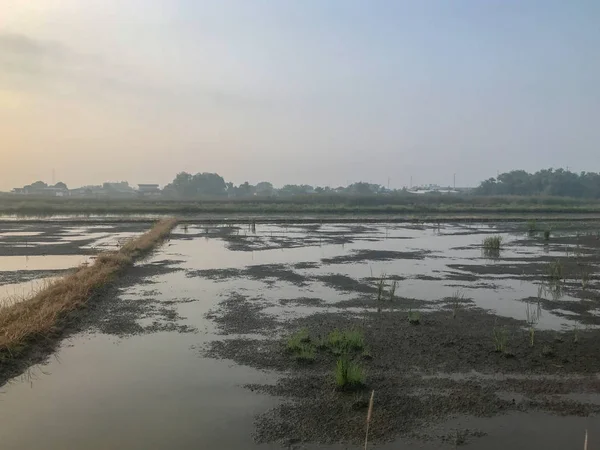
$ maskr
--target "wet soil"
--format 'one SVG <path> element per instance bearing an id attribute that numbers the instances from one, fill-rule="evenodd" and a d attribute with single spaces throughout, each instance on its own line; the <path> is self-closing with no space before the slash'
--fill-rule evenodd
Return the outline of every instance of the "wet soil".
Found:
<path id="1" fill-rule="evenodd" d="M 399 436 L 418 435 L 430 425 L 458 414 L 487 417 L 512 411 L 542 410 L 560 414 L 584 416 L 600 412 L 600 405 L 583 403 L 555 397 L 559 394 L 600 392 L 600 381 L 595 375 L 600 369 L 600 354 L 597 350 L 597 332 L 581 331 L 575 341 L 573 333 L 537 331 L 533 348 L 523 322 L 498 317 L 481 310 L 463 305 L 454 317 L 450 310 L 422 313 L 420 325 L 411 325 L 407 319 L 407 311 L 385 310 L 379 313 L 368 312 L 359 316 L 343 313 L 319 313 L 286 323 L 287 332 L 307 328 L 313 342 L 318 342 L 335 329 L 359 329 L 364 331 L 367 353 L 358 352 L 352 357 L 366 369 L 366 385 L 363 390 L 343 393 L 335 390 L 334 369 L 337 357 L 328 350 L 318 350 L 314 363 L 298 363 L 285 349 L 285 336 L 275 339 L 229 339 L 212 343 L 207 350 L 208 356 L 232 359 L 237 363 L 280 372 L 284 375 L 276 385 L 253 385 L 248 388 L 287 398 L 288 402 L 258 418 L 255 438 L 259 442 L 283 441 L 287 439 L 302 441 L 359 443 L 364 437 L 365 399 L 373 389 L 377 397 L 372 435 L 373 441 L 387 441 Z M 507 349 L 496 353 L 492 332 L 495 328 L 507 332 Z M 228 315 L 227 320 L 234 321 L 236 334 L 256 331 L 261 328 L 254 321 L 246 331 L 243 319 L 236 322 L 236 315 Z M 501 392 L 517 392 L 524 400 L 506 399 Z M 276 326 L 263 323 L 265 334 L 271 335 Z M 226 323 L 224 331 L 233 324 Z"/>

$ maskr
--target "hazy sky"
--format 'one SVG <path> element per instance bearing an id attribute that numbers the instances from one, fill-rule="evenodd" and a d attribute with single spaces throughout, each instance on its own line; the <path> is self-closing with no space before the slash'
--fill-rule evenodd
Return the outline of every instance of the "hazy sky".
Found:
<path id="1" fill-rule="evenodd" d="M 180 171 L 217 173 L 234 182 L 270 180 L 277 185 L 296 183 L 335 185 L 362 180 L 400 187 L 410 182 L 450 184 L 456 171 L 458 185 L 473 185 L 499 171 L 567 166 L 577 171 L 600 171 L 600 1 L 594 0 L 163 0 L 0 0 L 0 190 L 38 180 L 52 181 L 53 168 L 57 179 L 74 186 L 112 180 L 166 184 Z"/>

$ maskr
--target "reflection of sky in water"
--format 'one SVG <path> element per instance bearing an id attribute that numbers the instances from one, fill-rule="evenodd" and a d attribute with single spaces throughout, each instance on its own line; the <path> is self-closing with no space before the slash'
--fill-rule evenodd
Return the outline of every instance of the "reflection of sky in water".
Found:
<path id="1" fill-rule="evenodd" d="M 275 314 L 293 310 L 303 315 L 308 311 L 324 309 L 290 304 L 281 307 L 278 300 L 305 297 L 320 297 L 327 305 L 357 297 L 360 293 L 338 291 L 311 277 L 333 274 L 345 275 L 366 283 L 374 283 L 369 278 L 384 274 L 404 277 L 397 287 L 397 296 L 433 301 L 450 296 L 459 289 L 478 306 L 501 315 L 523 320 L 526 316 L 526 305 L 521 299 L 538 296 L 538 283 L 515 275 L 505 274 L 476 275 L 477 282 L 444 278 L 450 274 L 454 278 L 473 274 L 469 271 L 451 268 L 447 265 L 490 265 L 505 264 L 525 271 L 527 264 L 541 256 L 565 257 L 563 249 L 544 249 L 543 245 L 525 246 L 517 241 L 523 238 L 522 234 L 502 232 L 503 246 L 499 259 L 490 259 L 482 255 L 481 242 L 495 228 L 485 225 L 481 227 L 443 225 L 439 232 L 432 228 L 405 227 L 400 225 L 381 226 L 365 224 L 366 233 L 351 234 L 352 224 L 337 225 L 329 224 L 321 226 L 315 231 L 307 231 L 306 227 L 267 225 L 259 225 L 254 236 L 249 228 L 240 230 L 240 234 L 246 234 L 264 245 L 272 245 L 271 239 L 300 239 L 313 236 L 317 242 L 320 234 L 326 243 L 327 233 L 351 238 L 353 242 L 345 244 L 317 243 L 301 247 L 246 251 L 230 251 L 226 239 L 202 237 L 204 230 L 200 227 L 188 227 L 189 236 L 198 236 L 191 240 L 171 241 L 170 246 L 154 257 L 155 261 L 170 258 L 184 260 L 177 266 L 187 270 L 225 269 L 242 269 L 248 266 L 267 264 L 286 264 L 288 268 L 308 278 L 306 286 L 298 286 L 278 280 L 274 284 L 243 278 L 228 278 L 224 280 L 212 280 L 199 277 L 188 278 L 182 275 L 177 276 L 177 282 L 168 282 L 186 290 L 188 296 L 201 292 L 215 299 L 237 291 L 251 297 L 259 297 L 274 305 L 266 311 Z M 422 258 L 387 261 L 365 261 L 325 264 L 321 260 L 350 255 L 359 250 L 376 250 L 406 252 L 423 252 Z M 563 326 L 573 326 L 575 322 L 544 310 L 538 324 L 540 328 L 559 329 Z M 294 269 L 292 265 L 300 262 L 312 262 L 320 264 L 316 269 Z M 560 300 L 578 301 L 565 294 Z M 421 277 L 434 277 L 440 280 L 418 279 Z"/>

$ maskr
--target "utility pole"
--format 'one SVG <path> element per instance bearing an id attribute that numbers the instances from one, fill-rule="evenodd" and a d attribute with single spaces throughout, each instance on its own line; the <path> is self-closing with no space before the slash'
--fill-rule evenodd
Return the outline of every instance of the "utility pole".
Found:
<path id="1" fill-rule="evenodd" d="M 453 178 L 453 189 L 456 190 L 456 173 L 454 173 Z"/>

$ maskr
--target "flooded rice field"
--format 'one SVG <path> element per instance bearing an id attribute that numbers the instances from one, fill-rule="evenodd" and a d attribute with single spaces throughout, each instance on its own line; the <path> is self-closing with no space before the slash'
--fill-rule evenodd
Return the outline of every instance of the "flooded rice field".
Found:
<path id="1" fill-rule="evenodd" d="M 23 371 L 3 386 L 0 398 L 0 440 L 4 448 L 85 449 L 307 448 L 363 448 L 369 395 L 376 391 L 369 445 L 381 449 L 508 448 L 582 449 L 586 429 L 592 443 L 600 440 L 600 356 L 599 242 L 595 224 L 556 225 L 547 241 L 542 232 L 527 233 L 525 224 L 345 224 L 181 225 L 154 255 L 138 264 L 79 313 L 60 345 L 37 349 L 26 364 L 2 363 L 3 379 Z M 3 224 L 0 233 L 0 295 L 54 277 L 145 230 L 142 223 L 71 225 L 66 224 Z M 336 369 L 342 360 L 360 369 L 360 383 L 336 387 Z M 333 337 L 352 331 L 360 342 L 340 348 Z M 501 249 L 483 249 L 482 242 L 489 236 L 502 236 Z"/>

